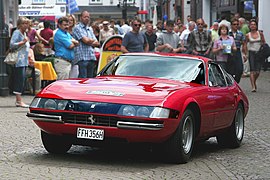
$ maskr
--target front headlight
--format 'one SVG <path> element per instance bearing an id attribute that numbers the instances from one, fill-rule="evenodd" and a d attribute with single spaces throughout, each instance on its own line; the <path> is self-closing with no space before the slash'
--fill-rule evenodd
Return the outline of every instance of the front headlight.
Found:
<path id="1" fill-rule="evenodd" d="M 122 110 L 122 115 L 127 116 L 135 116 L 136 114 L 136 109 L 132 106 L 124 106 Z"/>
<path id="2" fill-rule="evenodd" d="M 35 98 L 32 102 L 30 106 L 30 107 L 35 108 L 54 109 L 52 110 L 63 110 L 65 109 L 68 102 L 67 100 L 50 99 L 44 98 Z"/>
<path id="3" fill-rule="evenodd" d="M 48 99 L 44 104 L 44 108 L 47 109 L 57 109 L 57 105 L 55 100 L 52 99 Z"/>
<path id="4" fill-rule="evenodd" d="M 151 118 L 169 118 L 170 116 L 170 110 L 165 108 L 158 107 L 144 106 L 138 106 L 126 105 L 122 105 L 119 110 L 117 114 L 119 115 L 128 116 L 146 117 Z"/>

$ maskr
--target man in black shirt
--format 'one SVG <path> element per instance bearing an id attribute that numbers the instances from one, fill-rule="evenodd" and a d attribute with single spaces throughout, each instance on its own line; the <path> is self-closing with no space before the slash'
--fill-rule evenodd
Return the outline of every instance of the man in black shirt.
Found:
<path id="1" fill-rule="evenodd" d="M 152 24 L 148 24 L 146 28 L 146 30 L 145 34 L 148 41 L 149 47 L 149 52 L 154 52 L 155 50 L 155 44 L 157 39 L 157 35 L 154 33 L 153 26 Z"/>

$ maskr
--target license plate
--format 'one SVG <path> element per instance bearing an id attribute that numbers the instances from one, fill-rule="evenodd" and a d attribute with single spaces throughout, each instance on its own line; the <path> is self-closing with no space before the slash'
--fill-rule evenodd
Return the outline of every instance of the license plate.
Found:
<path id="1" fill-rule="evenodd" d="M 77 138 L 90 139 L 99 140 L 103 140 L 104 138 L 104 130 L 100 129 L 96 129 L 82 128 L 78 128 L 77 131 Z"/>

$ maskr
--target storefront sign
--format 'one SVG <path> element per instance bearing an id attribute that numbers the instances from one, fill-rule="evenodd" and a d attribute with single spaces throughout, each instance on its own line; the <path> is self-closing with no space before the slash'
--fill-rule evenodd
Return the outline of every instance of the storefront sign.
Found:
<path id="1" fill-rule="evenodd" d="M 19 16 L 65 16 L 66 14 L 66 6 L 64 5 L 19 5 Z"/>
<path id="2" fill-rule="evenodd" d="M 99 61 L 98 68 L 98 72 L 109 62 L 113 59 L 123 53 L 121 51 L 122 40 L 122 36 L 118 35 L 114 35 L 106 40 L 103 44 L 101 48 Z"/>

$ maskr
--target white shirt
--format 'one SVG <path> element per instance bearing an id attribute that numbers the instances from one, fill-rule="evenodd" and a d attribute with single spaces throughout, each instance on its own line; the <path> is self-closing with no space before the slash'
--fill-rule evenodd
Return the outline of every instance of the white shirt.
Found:
<path id="1" fill-rule="evenodd" d="M 181 34 L 180 37 L 181 43 L 184 43 L 184 47 L 187 43 L 188 35 L 190 34 L 190 30 L 189 29 L 185 29 Z"/>
<path id="2" fill-rule="evenodd" d="M 123 29 L 124 33 L 125 34 L 133 29 L 131 28 L 133 27 L 128 26 L 130 25 L 125 24 L 120 27 Z"/>
<path id="3" fill-rule="evenodd" d="M 231 23 L 228 21 L 224 19 L 225 20 L 223 20 L 219 23 L 219 27 L 224 24 L 225 25 L 227 26 L 230 31 L 231 27 Z"/>

